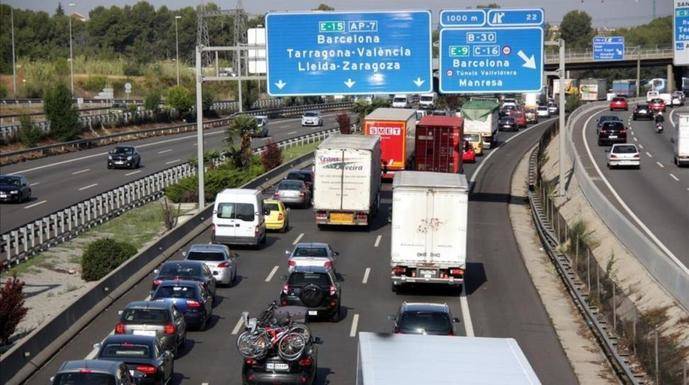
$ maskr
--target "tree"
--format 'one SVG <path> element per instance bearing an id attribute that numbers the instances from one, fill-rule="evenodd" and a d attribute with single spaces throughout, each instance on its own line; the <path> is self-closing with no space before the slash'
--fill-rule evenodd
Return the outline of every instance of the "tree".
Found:
<path id="1" fill-rule="evenodd" d="M 574 10 L 569 12 L 564 16 L 560 26 L 560 37 L 565 40 L 567 50 L 573 50 L 590 48 L 593 35 L 593 30 L 591 24 L 591 17 L 586 12 Z"/>
<path id="2" fill-rule="evenodd" d="M 281 149 L 275 142 L 269 141 L 267 145 L 265 150 L 261 154 L 261 163 L 266 171 L 272 170 L 282 164 L 283 158 Z"/>
<path id="3" fill-rule="evenodd" d="M 180 115 L 184 115 L 191 111 L 194 104 L 194 97 L 187 89 L 180 86 L 176 86 L 169 89 L 167 95 L 167 104 L 171 107 L 175 109 Z"/>
<path id="4" fill-rule="evenodd" d="M 243 114 L 235 117 L 232 121 L 227 130 L 227 135 L 225 141 L 229 148 L 229 152 L 236 167 L 241 167 L 247 166 L 250 162 L 253 154 L 251 148 L 251 134 L 257 130 L 257 124 L 256 119 L 252 116 Z M 240 141 L 240 145 L 238 149 L 233 146 L 237 137 Z"/>
<path id="5" fill-rule="evenodd" d="M 158 111 L 161 101 L 161 95 L 159 91 L 155 90 L 153 90 L 147 94 L 144 100 L 144 108 L 147 110 L 154 111 Z"/>
<path id="6" fill-rule="evenodd" d="M 108 238 L 104 238 L 92 242 L 88 244 L 82 256 L 81 264 L 82 268 L 82 278 L 86 281 L 94 281 L 99 280 L 116 268 L 131 257 L 136 254 L 137 250 L 132 244 L 125 242 L 121 242 Z"/>
<path id="7" fill-rule="evenodd" d="M 335 8 L 323 3 L 322 3 L 316 8 L 312 10 L 319 11 L 334 11 L 335 9 Z"/>
<path id="8" fill-rule="evenodd" d="M 336 119 L 338 123 L 339 129 L 341 134 L 350 134 L 351 132 L 351 121 L 350 117 L 348 113 L 344 112 L 337 115 Z"/>
<path id="9" fill-rule="evenodd" d="M 24 299 L 23 290 L 24 282 L 18 280 L 14 274 L 12 277 L 8 278 L 4 285 L 0 288 L 0 343 L 7 344 L 10 338 L 14 333 L 18 324 L 23 320 L 28 310 L 24 305 Z"/>
<path id="10" fill-rule="evenodd" d="M 214 103 L 216 98 L 215 97 L 214 93 L 208 90 L 206 92 L 202 93 L 202 109 L 204 113 L 205 114 L 206 114 L 212 111 L 213 103 Z"/>
<path id="11" fill-rule="evenodd" d="M 21 143 L 25 146 L 31 148 L 36 146 L 38 142 L 42 139 L 43 133 L 31 120 L 30 116 L 25 113 L 20 116 L 20 127 L 18 132 L 18 136 Z"/>
<path id="12" fill-rule="evenodd" d="M 44 111 L 47 119 L 50 123 L 50 135 L 55 138 L 61 141 L 69 141 L 78 138 L 80 131 L 79 115 L 77 110 L 72 101 L 72 96 L 69 89 L 66 84 L 60 82 L 47 90 L 44 96 Z"/>

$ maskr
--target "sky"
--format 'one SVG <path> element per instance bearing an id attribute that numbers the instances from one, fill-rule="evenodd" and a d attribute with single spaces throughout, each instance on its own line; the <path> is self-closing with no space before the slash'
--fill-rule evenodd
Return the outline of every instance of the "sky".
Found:
<path id="1" fill-rule="evenodd" d="M 498 3 L 504 8 L 527 8 L 540 7 L 545 10 L 546 21 L 552 24 L 558 24 L 566 13 L 572 10 L 583 10 L 592 16 L 594 27 L 612 27 L 629 26 L 648 23 L 652 18 L 653 5 L 655 1 L 657 17 L 672 15 L 673 0 L 541 0 L 537 3 L 533 0 L 369 0 L 324 0 L 320 1 L 298 0 L 243 0 L 244 9 L 249 13 L 259 15 L 271 10 L 278 11 L 301 11 L 316 8 L 321 1 L 339 10 L 394 10 L 431 9 L 436 19 L 441 9 L 459 9 L 472 8 L 479 4 Z M 58 0 L 0 0 L 15 7 L 29 9 L 46 11 L 52 14 L 57 6 Z M 97 6 L 135 4 L 137 0 L 74 0 L 76 11 L 84 15 Z M 174 9 L 201 4 L 201 0 L 148 0 L 155 8 L 165 5 L 170 9 Z M 218 0 L 214 2 L 224 9 L 234 8 L 238 0 Z M 66 10 L 70 0 L 65 0 L 61 2 Z"/>

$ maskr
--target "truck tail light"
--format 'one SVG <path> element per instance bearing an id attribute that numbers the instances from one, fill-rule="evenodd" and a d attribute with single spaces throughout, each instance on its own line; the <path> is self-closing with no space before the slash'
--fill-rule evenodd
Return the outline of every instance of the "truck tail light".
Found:
<path id="1" fill-rule="evenodd" d="M 613 154 L 611 154 L 610 157 L 612 159 L 616 159 L 618 158 L 617 155 Z"/>
<path id="2" fill-rule="evenodd" d="M 289 260 L 288 261 L 288 266 L 293 267 L 291 266 L 296 266 L 296 261 L 295 261 L 291 259 Z"/>
<path id="3" fill-rule="evenodd" d="M 406 272 L 406 267 L 402 266 L 396 266 L 392 269 L 392 273 L 397 276 L 400 276 L 405 274 Z"/>
<path id="4" fill-rule="evenodd" d="M 326 261 L 324 264 L 324 268 L 328 269 L 332 269 L 333 268 L 333 264 L 332 261 Z"/>
<path id="5" fill-rule="evenodd" d="M 275 199 L 279 199 L 280 195 L 279 196 L 279 192 L 276 191 L 273 195 L 274 200 Z"/>
<path id="6" fill-rule="evenodd" d="M 327 213 L 328 212 L 320 210 L 322 211 L 316 211 L 316 218 L 319 219 L 326 219 L 327 217 Z"/>
<path id="7" fill-rule="evenodd" d="M 360 221 L 362 221 L 367 220 L 368 216 L 366 212 L 357 212 L 356 215 L 356 219 Z"/>
<path id="8" fill-rule="evenodd" d="M 244 361 L 246 365 L 251 367 L 252 366 L 255 364 L 256 364 L 256 360 L 251 358 L 248 358 Z"/>

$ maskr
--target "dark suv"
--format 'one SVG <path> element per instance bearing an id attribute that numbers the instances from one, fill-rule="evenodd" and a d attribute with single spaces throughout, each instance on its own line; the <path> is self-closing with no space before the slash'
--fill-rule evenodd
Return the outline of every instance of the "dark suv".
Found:
<path id="1" fill-rule="evenodd" d="M 289 275 L 280 295 L 280 301 L 282 306 L 303 306 L 307 308 L 307 315 L 310 317 L 328 317 L 334 321 L 338 321 L 341 313 L 341 288 L 336 277 L 331 269 L 327 269 L 321 266 L 297 266 Z"/>
<path id="2" fill-rule="evenodd" d="M 653 118 L 653 113 L 649 105 L 647 104 L 637 104 L 634 109 L 633 112 L 633 120 L 645 119 L 652 120 Z"/>
<path id="3" fill-rule="evenodd" d="M 139 373 L 135 371 L 136 378 L 132 377 L 126 365 L 122 362 L 118 362 L 99 360 L 78 360 L 64 362 L 60 367 L 54 377 L 51 378 L 52 385 L 133 385 L 137 383 L 141 377 Z"/>
<path id="4" fill-rule="evenodd" d="M 107 165 L 108 169 L 115 168 L 139 168 L 140 166 L 141 158 L 135 147 L 131 146 L 117 146 L 108 153 L 108 158 Z"/>
<path id="5" fill-rule="evenodd" d="M 292 361 L 284 361 L 278 354 L 270 355 L 266 359 L 259 360 L 248 358 L 244 359 L 242 370 L 242 379 L 244 385 L 264 384 L 304 384 L 308 385 L 312 384 L 316 376 L 317 368 L 317 361 L 318 349 L 317 344 L 321 343 L 320 339 L 312 337 L 301 356 L 298 360 Z"/>
<path id="6" fill-rule="evenodd" d="M 310 190 L 311 194 L 313 194 L 314 173 L 310 170 L 300 170 L 294 169 L 296 170 L 290 170 L 285 178 L 285 179 L 292 180 L 290 179 L 303 181 L 307 188 Z"/>
<path id="7" fill-rule="evenodd" d="M 627 135 L 625 127 L 623 123 L 618 121 L 609 121 L 602 124 L 599 130 L 598 139 L 598 145 L 603 145 L 615 143 L 627 143 Z"/>
<path id="8" fill-rule="evenodd" d="M 21 202 L 31 200 L 31 189 L 27 179 L 25 176 L 17 175 L 0 175 L 0 202 Z"/>
<path id="9" fill-rule="evenodd" d="M 410 303 L 404 302 L 401 306 L 397 315 L 392 319 L 395 323 L 394 328 L 394 333 L 409 334 L 448 335 L 455 335 L 454 324 L 460 321 L 457 318 L 453 317 L 448 304 L 426 303 Z"/>

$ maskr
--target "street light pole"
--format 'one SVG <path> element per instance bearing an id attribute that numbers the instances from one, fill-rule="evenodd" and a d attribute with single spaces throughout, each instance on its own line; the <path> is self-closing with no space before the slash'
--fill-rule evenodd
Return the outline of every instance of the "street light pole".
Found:
<path id="1" fill-rule="evenodd" d="M 177 86 L 181 85 L 180 84 L 179 59 L 179 49 L 178 28 L 178 24 L 177 20 L 182 18 L 180 17 L 182 16 L 176 15 L 175 18 L 175 25 L 176 45 L 176 70 Z"/>
<path id="2" fill-rule="evenodd" d="M 204 152 L 203 123 L 202 86 L 203 78 L 201 56 L 201 46 L 197 45 L 195 54 L 196 64 L 196 113 L 197 135 L 197 166 L 198 188 L 198 205 L 199 213 L 205 206 L 204 170 Z"/>
<path id="3" fill-rule="evenodd" d="M 559 39 L 559 75 L 560 73 L 559 84 L 560 89 L 559 98 L 559 181 L 558 185 L 559 189 L 559 194 L 561 197 L 565 197 L 565 172 L 566 174 L 565 161 L 566 133 L 565 112 L 565 78 L 566 74 L 565 67 L 565 42 L 563 39 Z"/>
<path id="4" fill-rule="evenodd" d="M 14 7 L 10 6 L 11 16 L 11 25 L 12 55 L 12 59 L 13 81 L 13 97 L 15 98 L 17 97 L 16 92 L 17 94 L 16 85 L 16 67 L 15 44 L 15 36 L 14 32 L 13 13 L 13 8 Z"/>
<path id="5" fill-rule="evenodd" d="M 73 60 L 73 44 L 72 39 L 73 41 L 72 34 L 72 12 L 68 13 L 69 21 L 69 36 L 70 58 L 70 78 L 71 90 L 72 98 L 74 95 L 74 83 Z M 75 7 L 76 4 L 72 2 L 67 5 L 71 8 Z"/>

